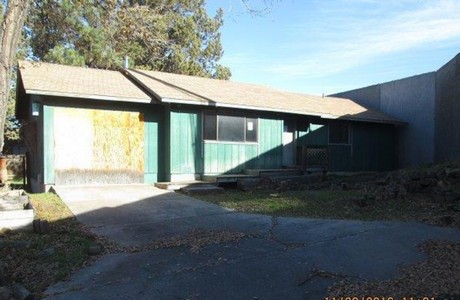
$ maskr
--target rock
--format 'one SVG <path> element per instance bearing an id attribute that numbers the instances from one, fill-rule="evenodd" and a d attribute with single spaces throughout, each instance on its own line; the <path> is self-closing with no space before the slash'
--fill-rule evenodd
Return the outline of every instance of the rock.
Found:
<path id="1" fill-rule="evenodd" d="M 422 176 L 419 171 L 412 171 L 408 174 L 408 178 L 413 181 L 419 181 L 422 177 Z"/>
<path id="2" fill-rule="evenodd" d="M 447 177 L 447 173 L 445 169 L 443 168 L 441 169 L 439 169 L 436 173 L 436 177 L 440 180 L 445 180 Z"/>
<path id="3" fill-rule="evenodd" d="M 420 180 L 420 186 L 425 189 L 431 187 L 429 186 L 434 186 L 437 182 L 434 178 L 424 178 Z"/>
<path id="4" fill-rule="evenodd" d="M 12 286 L 12 292 L 14 297 L 19 300 L 29 300 L 33 299 L 33 295 L 24 287 L 22 285 L 16 284 Z"/>
<path id="5" fill-rule="evenodd" d="M 387 194 L 389 199 L 396 199 L 398 197 L 399 193 L 399 186 L 393 184 L 389 186 L 388 186 L 386 190 Z"/>
<path id="6" fill-rule="evenodd" d="M 408 193 L 415 193 L 420 192 L 421 188 L 419 182 L 415 181 L 409 181 L 404 183 L 404 187 Z"/>
<path id="7" fill-rule="evenodd" d="M 451 169 L 447 170 L 447 177 L 450 178 L 460 178 L 460 168 L 455 168 L 457 169 Z"/>
<path id="8" fill-rule="evenodd" d="M 366 197 L 362 196 L 364 197 L 360 197 L 353 199 L 352 198 L 352 202 L 356 205 L 360 207 L 364 207 L 368 205 L 368 201 L 367 197 Z"/>
<path id="9" fill-rule="evenodd" d="M 262 182 L 262 179 L 260 178 L 241 178 L 237 180 L 237 185 L 238 189 L 245 191 L 256 189 Z"/>
<path id="10" fill-rule="evenodd" d="M 8 288 L 3 286 L 1 287 L 0 288 L 0 300 L 7 300 L 11 299 L 13 295 L 11 290 Z"/>
<path id="11" fill-rule="evenodd" d="M 453 219 L 452 216 L 448 215 L 447 215 L 440 217 L 439 220 L 441 223 L 442 224 L 447 225 L 447 226 L 452 224 L 453 223 Z"/>
<path id="12" fill-rule="evenodd" d="M 436 184 L 435 193 L 441 195 L 445 195 L 450 192 L 452 191 L 452 190 L 451 186 L 449 182 L 443 180 L 439 180 Z"/>
<path id="13" fill-rule="evenodd" d="M 387 184 L 387 182 L 390 182 L 386 179 L 379 179 L 381 180 L 377 180 L 376 183 L 375 181 L 376 185 L 381 186 L 383 186 Z"/>
<path id="14" fill-rule="evenodd" d="M 38 255 L 42 257 L 47 257 L 51 256 L 55 253 L 55 249 L 52 247 L 50 248 L 44 249 L 43 251 L 39 252 L 39 254 Z"/>
<path id="15" fill-rule="evenodd" d="M 449 202 L 455 202 L 460 200 L 460 193 L 458 192 L 447 192 L 446 194 L 445 192 L 446 201 Z"/>
<path id="16" fill-rule="evenodd" d="M 460 200 L 457 200 L 455 204 L 453 205 L 452 210 L 458 212 L 460 212 Z"/>
<path id="17" fill-rule="evenodd" d="M 437 177 L 436 172 L 432 170 L 428 170 L 424 172 L 423 171 L 422 178 L 423 179 L 429 178 L 432 179 L 436 179 Z"/>
<path id="18" fill-rule="evenodd" d="M 102 249 L 101 245 L 96 244 L 94 245 L 89 246 L 88 250 L 88 254 L 91 255 L 98 255 L 102 253 Z"/>

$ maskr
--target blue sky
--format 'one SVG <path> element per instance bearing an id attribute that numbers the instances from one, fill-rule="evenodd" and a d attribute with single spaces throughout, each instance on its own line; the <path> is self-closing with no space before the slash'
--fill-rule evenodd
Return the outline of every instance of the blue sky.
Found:
<path id="1" fill-rule="evenodd" d="M 277 0 L 272 0 L 271 11 L 260 17 L 255 17 L 245 12 L 243 0 L 206 0 L 209 13 L 213 16 L 218 6 L 224 10 L 225 24 L 221 30 L 224 53 L 221 63 L 231 68 L 233 81 L 237 81 L 267 85 L 279 89 L 312 94 L 328 94 L 393 80 L 436 70 L 460 52 L 460 0 Z M 262 8 L 265 0 L 246 0 L 256 8 Z"/>

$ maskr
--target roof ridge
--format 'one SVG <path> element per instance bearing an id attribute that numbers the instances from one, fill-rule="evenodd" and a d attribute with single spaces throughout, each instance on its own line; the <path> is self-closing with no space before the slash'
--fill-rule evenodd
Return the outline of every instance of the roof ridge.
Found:
<path id="1" fill-rule="evenodd" d="M 188 93 L 203 99 L 204 100 L 210 103 L 214 103 L 215 101 L 211 99 L 199 94 L 181 87 L 160 79 L 147 74 L 139 70 L 135 69 L 129 69 L 127 73 L 131 76 L 130 71 L 133 72 L 137 73 L 150 78 L 168 86 L 175 88 L 182 91 L 186 93 Z M 145 86 L 150 92 L 156 95 L 156 93 L 152 90 L 146 86 Z M 134 79 L 136 77 L 132 76 L 133 80 Z M 174 74 L 172 73 L 166 73 L 169 74 Z"/>
<path id="2" fill-rule="evenodd" d="M 68 68 L 73 68 L 87 70 L 96 71 L 100 71 L 116 73 L 120 73 L 120 70 L 103 69 L 99 68 L 95 68 L 87 66 L 81 66 L 69 65 L 51 62 L 38 61 L 22 60 L 18 60 L 18 64 L 22 64 L 24 63 L 29 64 L 33 66 L 38 66 L 45 65 L 56 67 L 54 66 Z"/>

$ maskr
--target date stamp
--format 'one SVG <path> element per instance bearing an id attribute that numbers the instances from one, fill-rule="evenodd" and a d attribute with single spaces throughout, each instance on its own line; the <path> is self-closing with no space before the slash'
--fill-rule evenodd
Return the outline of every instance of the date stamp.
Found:
<path id="1" fill-rule="evenodd" d="M 324 297 L 324 299 L 322 300 L 436 300 L 436 298 L 435 297 L 425 296 L 415 297 L 417 296 L 404 296 L 400 297 L 384 296 L 340 296 L 338 297 Z"/>

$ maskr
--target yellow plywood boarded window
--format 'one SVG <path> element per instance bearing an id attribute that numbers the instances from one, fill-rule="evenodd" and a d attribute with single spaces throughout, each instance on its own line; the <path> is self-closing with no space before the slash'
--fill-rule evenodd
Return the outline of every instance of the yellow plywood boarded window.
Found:
<path id="1" fill-rule="evenodd" d="M 110 111 L 93 110 L 91 115 L 93 122 L 94 141 L 93 150 L 93 168 L 102 169 L 113 169 L 111 168 L 144 171 L 144 153 L 143 149 L 144 131 L 144 124 L 140 120 L 139 113 Z"/>
<path id="2" fill-rule="evenodd" d="M 83 183 L 87 182 L 110 183 L 133 181 L 142 181 L 144 170 L 144 125 L 142 113 L 134 112 L 65 108 L 55 108 L 54 116 L 55 144 L 55 162 L 56 176 L 66 183 Z M 89 178 L 83 180 L 81 177 Z"/>

